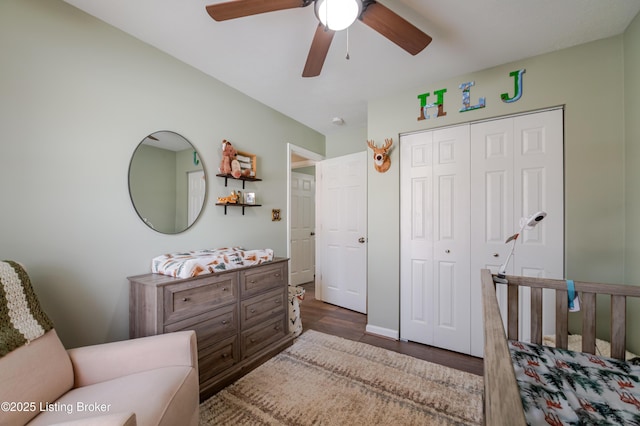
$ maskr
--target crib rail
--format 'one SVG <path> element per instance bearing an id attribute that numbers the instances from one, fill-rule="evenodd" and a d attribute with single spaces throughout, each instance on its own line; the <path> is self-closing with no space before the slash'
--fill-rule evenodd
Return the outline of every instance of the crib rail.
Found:
<path id="1" fill-rule="evenodd" d="M 542 297 L 543 289 L 555 290 L 556 298 L 556 347 L 567 349 L 568 343 L 568 315 L 569 311 L 566 281 L 554 279 L 507 276 L 507 334 L 505 334 L 497 299 L 492 273 L 484 268 L 481 272 L 485 341 L 484 350 L 485 416 L 485 424 L 490 425 L 525 424 L 519 392 L 511 362 L 507 340 L 518 340 L 519 305 L 518 300 L 520 287 L 529 287 L 531 292 L 531 343 L 542 344 Z M 582 352 L 595 354 L 596 346 L 596 295 L 609 295 L 611 302 L 611 357 L 624 360 L 626 351 L 626 315 L 627 297 L 640 297 L 640 286 L 580 282 L 574 281 L 575 292 L 579 294 L 581 309 L 578 315 L 582 315 Z"/>
<path id="2" fill-rule="evenodd" d="M 640 287 L 635 286 L 611 284 L 583 282 L 574 281 L 575 292 L 580 295 L 581 311 L 575 315 L 581 315 L 582 323 L 582 352 L 595 354 L 596 346 L 596 295 L 606 295 L 611 297 L 611 336 L 611 357 L 624 360 L 626 349 L 626 315 L 627 297 L 640 297 Z M 520 276 L 507 276 L 508 284 L 507 292 L 508 306 L 508 339 L 513 340 L 518 340 L 518 296 L 520 287 L 531 287 L 531 342 L 537 344 L 542 344 L 542 289 L 555 289 L 556 297 L 556 347 L 567 349 L 568 342 L 568 301 L 566 280 L 524 277 Z"/>
<path id="3" fill-rule="evenodd" d="M 522 403 L 512 364 L 492 277 L 490 270 L 481 270 L 484 328 L 484 424 L 492 426 L 522 426 L 526 425 Z"/>

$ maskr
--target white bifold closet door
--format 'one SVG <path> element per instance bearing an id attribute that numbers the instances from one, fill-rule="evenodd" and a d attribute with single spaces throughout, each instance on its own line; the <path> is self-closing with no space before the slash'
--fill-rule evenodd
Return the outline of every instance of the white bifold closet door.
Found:
<path id="1" fill-rule="evenodd" d="M 470 345 L 470 254 L 469 249 L 470 223 L 469 219 L 470 203 L 470 175 L 469 124 L 436 131 L 418 133 L 402 136 L 400 145 L 401 155 L 401 338 L 461 352 L 468 353 Z"/>
<path id="2" fill-rule="evenodd" d="M 562 278 L 564 273 L 563 142 L 562 109 L 553 110 L 401 136 L 401 338 L 478 356 L 483 356 L 482 311 L 479 270 L 487 267 L 495 272 L 506 259 L 511 247 L 504 240 L 519 230 L 519 220 L 543 209 L 549 215 L 536 228 L 524 232 L 517 242 L 516 250 L 507 272 L 511 274 Z M 553 309 L 547 309 L 550 316 L 543 322 L 543 333 L 553 333 Z M 528 294 L 521 296 L 521 311 L 525 317 L 529 310 Z M 523 339 L 528 339 L 530 326 L 529 321 L 520 321 Z M 553 305 L 552 295 L 544 294 L 544 306 Z M 506 290 L 499 288 L 499 298 L 506 302 Z M 455 197 L 447 197 L 447 188 L 455 188 Z M 460 139 L 453 145 L 449 142 L 454 133 Z M 449 146 L 456 146 L 458 150 L 451 151 Z"/>

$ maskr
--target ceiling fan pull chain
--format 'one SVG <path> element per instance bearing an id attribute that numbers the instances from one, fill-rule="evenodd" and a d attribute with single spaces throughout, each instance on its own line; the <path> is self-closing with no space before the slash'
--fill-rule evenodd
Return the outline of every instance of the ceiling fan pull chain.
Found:
<path id="1" fill-rule="evenodd" d="M 349 50 L 349 28 L 346 29 L 347 35 L 347 43 L 346 56 L 346 60 L 348 60 L 350 59 Z"/>

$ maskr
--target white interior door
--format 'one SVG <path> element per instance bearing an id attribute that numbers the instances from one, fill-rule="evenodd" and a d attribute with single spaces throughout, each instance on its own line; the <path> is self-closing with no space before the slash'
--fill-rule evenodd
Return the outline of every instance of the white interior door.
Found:
<path id="1" fill-rule="evenodd" d="M 401 292 L 401 339 L 433 345 L 460 352 L 469 352 L 470 340 L 470 307 L 469 220 L 470 201 L 469 190 L 469 125 L 464 125 L 446 129 L 403 136 L 401 140 Z"/>
<path id="2" fill-rule="evenodd" d="M 359 312 L 366 313 L 367 304 L 366 263 L 367 254 L 366 233 L 367 196 L 366 177 L 366 151 L 354 154 L 325 160 L 316 164 L 317 189 L 318 193 L 316 222 L 317 238 L 317 254 L 316 297 L 320 300 Z"/>
<path id="3" fill-rule="evenodd" d="M 188 172 L 188 226 L 191 226 L 199 216 L 200 212 L 203 207 L 206 194 L 206 184 L 204 170 L 200 170 L 198 171 Z"/>
<path id="4" fill-rule="evenodd" d="M 290 224 L 291 230 L 290 285 L 298 285 L 313 281 L 315 273 L 315 176 L 291 171 L 291 211 Z"/>

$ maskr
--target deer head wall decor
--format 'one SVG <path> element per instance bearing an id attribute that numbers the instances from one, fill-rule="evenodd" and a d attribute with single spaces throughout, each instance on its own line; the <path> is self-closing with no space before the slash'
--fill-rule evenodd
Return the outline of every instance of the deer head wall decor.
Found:
<path id="1" fill-rule="evenodd" d="M 368 146 L 373 150 L 374 167 L 378 172 L 383 173 L 387 171 L 390 167 L 391 163 L 389 155 L 389 151 L 393 143 L 392 139 L 385 139 L 385 143 L 382 147 L 378 148 L 375 144 L 373 140 L 367 142 Z"/>

